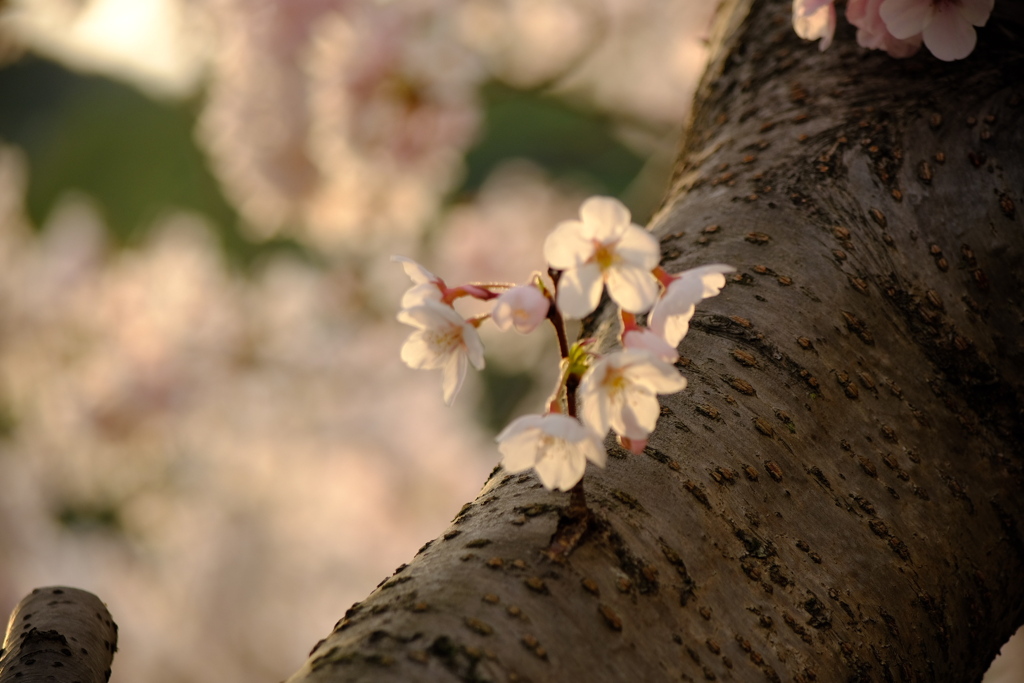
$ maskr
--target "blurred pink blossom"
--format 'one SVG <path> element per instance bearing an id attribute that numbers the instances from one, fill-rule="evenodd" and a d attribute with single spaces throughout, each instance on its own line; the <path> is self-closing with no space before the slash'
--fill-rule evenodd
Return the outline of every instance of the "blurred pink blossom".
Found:
<path id="1" fill-rule="evenodd" d="M 920 34 L 906 35 L 901 38 L 896 38 L 888 29 L 878 11 L 885 0 L 848 0 L 846 15 L 847 20 L 858 28 L 856 36 L 858 44 L 865 48 L 885 50 L 890 55 L 897 58 L 903 58 L 911 56 L 917 52 L 921 44 L 921 38 Z"/>
<path id="2" fill-rule="evenodd" d="M 934 56 L 946 62 L 966 58 L 973 50 L 977 41 L 975 26 L 985 26 L 994 6 L 994 0 L 884 0 L 879 9 L 881 17 L 890 33 L 898 39 L 908 39 L 918 35 L 923 36 L 924 44 Z"/>

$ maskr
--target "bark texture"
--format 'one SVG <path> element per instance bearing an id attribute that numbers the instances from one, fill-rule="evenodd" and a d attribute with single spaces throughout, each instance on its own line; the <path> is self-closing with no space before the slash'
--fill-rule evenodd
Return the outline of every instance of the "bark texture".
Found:
<path id="1" fill-rule="evenodd" d="M 0 649 L 0 683 L 105 683 L 111 676 L 111 664 L 117 645 L 117 628 L 104 604 L 92 593 L 70 587 L 48 587 L 35 589 L 18 604 L 11 614 L 3 645 Z"/>
<path id="2" fill-rule="evenodd" d="M 733 2 L 698 98 L 668 199 L 653 224 L 671 271 L 719 261 L 739 268 L 721 295 L 702 304 L 681 349 L 689 389 L 663 399 L 662 417 L 644 455 L 631 456 L 609 442 L 609 467 L 586 474 L 587 499 L 598 520 L 566 563 L 543 556 L 569 495 L 544 491 L 533 476 L 495 471 L 476 500 L 464 507 L 449 529 L 348 612 L 289 682 L 345 681 L 940 681 L 977 682 L 1000 646 L 1024 619 L 1024 344 L 1024 62 L 1020 40 L 995 27 L 984 31 L 975 54 L 963 63 L 943 64 L 925 54 L 904 62 L 861 50 L 847 33 L 824 54 L 792 35 L 788 2 Z M 598 318 L 590 329 L 607 337 L 612 326 Z"/>

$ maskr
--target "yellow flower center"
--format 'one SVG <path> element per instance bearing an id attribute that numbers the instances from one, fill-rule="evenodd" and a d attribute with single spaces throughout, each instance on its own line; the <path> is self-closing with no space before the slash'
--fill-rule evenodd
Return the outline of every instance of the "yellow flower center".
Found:
<path id="1" fill-rule="evenodd" d="M 608 244 L 603 243 L 594 239 L 594 244 L 595 250 L 591 260 L 596 262 L 602 271 L 606 270 L 614 264 L 618 259 L 614 249 L 616 242 Z"/>

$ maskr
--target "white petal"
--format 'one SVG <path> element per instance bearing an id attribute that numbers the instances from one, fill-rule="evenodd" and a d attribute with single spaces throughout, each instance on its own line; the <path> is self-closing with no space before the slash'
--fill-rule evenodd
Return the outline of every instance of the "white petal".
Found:
<path id="1" fill-rule="evenodd" d="M 696 309 L 692 304 L 686 309 L 673 311 L 659 306 L 660 300 L 654 307 L 649 318 L 650 328 L 657 334 L 666 340 L 667 344 L 677 347 L 688 331 L 690 321 Z"/>
<path id="2" fill-rule="evenodd" d="M 587 460 L 600 467 L 605 467 L 607 459 L 607 452 L 602 442 L 596 435 L 591 434 L 579 443 L 579 447 Z"/>
<path id="3" fill-rule="evenodd" d="M 415 284 L 419 285 L 424 283 L 438 281 L 438 277 L 412 259 L 403 256 L 395 255 L 391 255 L 391 261 L 401 263 L 405 272 Z"/>
<path id="4" fill-rule="evenodd" d="M 674 393 L 686 388 L 686 380 L 674 366 L 659 359 L 649 352 L 635 349 L 628 349 L 617 353 L 623 364 L 622 372 L 629 382 L 643 387 L 650 392 L 659 394 Z"/>
<path id="5" fill-rule="evenodd" d="M 413 286 L 404 293 L 400 305 L 402 309 L 411 308 L 422 304 L 429 300 L 441 302 L 442 296 L 440 288 L 433 282 L 425 282 Z"/>
<path id="6" fill-rule="evenodd" d="M 514 473 L 521 472 L 533 468 L 536 463 L 537 453 L 540 437 L 539 430 L 532 429 L 525 432 L 520 433 L 503 441 L 499 444 L 499 450 L 503 456 L 501 463 L 509 472 Z"/>
<path id="7" fill-rule="evenodd" d="M 977 38 L 976 31 L 970 22 L 959 12 L 957 7 L 950 5 L 939 5 L 935 10 L 932 20 L 925 28 L 923 32 L 924 44 L 934 56 L 943 61 L 952 61 L 965 58 L 972 52 L 976 44 Z"/>
<path id="8" fill-rule="evenodd" d="M 654 306 L 649 317 L 649 326 L 657 334 L 666 340 L 668 344 L 676 348 L 689 329 L 689 322 L 695 311 L 695 305 L 705 298 L 717 295 L 726 284 L 724 274 L 734 272 L 735 268 L 722 264 L 711 264 L 681 272 L 671 283 Z"/>
<path id="9" fill-rule="evenodd" d="M 421 304 L 413 307 L 400 309 L 396 315 L 396 319 L 401 323 L 420 329 L 427 329 L 432 327 L 437 316 L 423 305 L 423 301 Z"/>
<path id="10" fill-rule="evenodd" d="M 539 455 L 535 468 L 542 484 L 550 489 L 570 490 L 582 477 L 585 470 L 586 460 L 583 454 L 573 445 L 567 442 L 559 440 L 548 444 Z"/>
<path id="11" fill-rule="evenodd" d="M 435 369 L 443 366 L 448 360 L 447 355 L 438 355 L 435 349 L 426 338 L 427 333 L 421 329 L 412 333 L 403 345 L 400 354 L 402 361 L 412 368 L 417 369 Z"/>
<path id="12" fill-rule="evenodd" d="M 581 418 L 588 427 L 601 436 L 607 433 L 611 425 L 611 405 L 606 393 L 602 388 L 603 370 L 598 370 L 599 374 L 595 374 L 592 367 L 584 376 L 578 391 Z"/>
<path id="13" fill-rule="evenodd" d="M 737 271 L 734 267 L 723 264 L 710 264 L 680 272 L 677 277 L 681 280 L 697 280 L 701 283 L 700 294 L 701 298 L 708 298 L 717 295 L 726 284 L 725 275 Z"/>
<path id="14" fill-rule="evenodd" d="M 993 11 L 994 5 L 994 0 L 960 0 L 959 9 L 963 16 L 975 26 L 984 26 Z"/>
<path id="15" fill-rule="evenodd" d="M 584 201 L 580 209 L 580 216 L 587 229 L 586 235 L 601 242 L 606 242 L 618 238 L 626 227 L 630 225 L 630 213 L 626 206 L 615 198 L 599 196 L 593 196 Z"/>
<path id="16" fill-rule="evenodd" d="M 932 0 L 884 0 L 879 9 L 879 14 L 889 32 L 896 38 L 905 39 L 922 32 L 931 19 L 933 9 Z"/>
<path id="17" fill-rule="evenodd" d="M 610 267 L 605 273 L 605 277 L 609 295 L 621 308 L 630 313 L 642 313 L 647 311 L 656 301 L 659 291 L 659 285 L 649 269 L 638 267 L 625 263 L 619 263 Z"/>
<path id="18" fill-rule="evenodd" d="M 622 338 L 622 344 L 625 349 L 634 349 L 647 351 L 659 359 L 669 363 L 674 363 L 679 357 L 676 348 L 669 345 L 664 339 L 649 328 L 641 328 L 627 331 Z"/>
<path id="19" fill-rule="evenodd" d="M 660 412 L 660 405 L 655 395 L 639 390 L 622 392 L 624 401 L 617 414 L 613 417 L 612 428 L 617 433 L 632 439 L 645 439 L 655 428 Z"/>
<path id="20" fill-rule="evenodd" d="M 516 437 L 520 434 L 530 430 L 541 429 L 545 416 L 534 414 L 528 414 L 515 419 L 508 425 L 495 437 L 495 441 L 500 442 Z"/>
<path id="21" fill-rule="evenodd" d="M 571 220 L 559 223 L 553 232 L 548 235 L 545 241 L 543 250 L 545 259 L 550 267 L 559 270 L 567 270 L 587 261 L 593 256 L 595 247 L 592 240 L 584 235 L 584 226 L 580 221 Z"/>
<path id="22" fill-rule="evenodd" d="M 461 326 L 465 324 L 465 320 L 452 307 L 435 300 L 426 300 L 416 306 L 400 310 L 396 317 L 399 322 L 423 329 L 440 329 L 444 326 Z"/>
<path id="23" fill-rule="evenodd" d="M 455 397 L 461 388 L 465 378 L 467 369 L 467 357 L 465 353 L 453 353 L 449 359 L 448 363 L 444 366 L 442 383 L 444 403 L 449 406 L 453 403 Z"/>
<path id="24" fill-rule="evenodd" d="M 558 308 L 564 317 L 577 319 L 586 317 L 596 308 L 600 300 L 603 283 L 600 268 L 596 263 L 588 263 L 575 268 L 564 271 L 559 279 L 557 295 Z"/>
<path id="25" fill-rule="evenodd" d="M 635 266 L 648 270 L 652 270 L 658 265 L 660 258 L 660 248 L 657 239 L 647 231 L 637 225 L 630 225 L 623 233 L 614 250 L 617 257 Z"/>
<path id="26" fill-rule="evenodd" d="M 485 366 L 483 343 L 477 331 L 473 325 L 468 322 L 464 324 L 462 337 L 465 353 L 468 357 L 469 362 L 478 370 L 482 370 Z"/>
<path id="27" fill-rule="evenodd" d="M 792 12 L 794 16 L 798 16 L 805 17 L 814 15 L 822 8 L 833 4 L 834 0 L 793 0 L 792 7 Z"/>
<path id="28" fill-rule="evenodd" d="M 794 29 L 798 36 L 806 40 L 822 39 L 819 48 L 823 51 L 831 44 L 835 29 L 836 19 L 836 12 L 831 0 L 794 0 L 792 21 Z"/>
<path id="29" fill-rule="evenodd" d="M 541 424 L 541 428 L 548 434 L 556 438 L 572 442 L 578 441 L 586 434 L 586 430 L 578 420 L 570 416 L 559 413 L 550 413 L 543 416 Z"/>

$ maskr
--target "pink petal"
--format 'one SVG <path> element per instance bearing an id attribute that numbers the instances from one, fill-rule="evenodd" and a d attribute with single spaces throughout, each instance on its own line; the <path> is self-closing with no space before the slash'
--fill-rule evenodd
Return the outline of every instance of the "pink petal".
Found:
<path id="1" fill-rule="evenodd" d="M 975 26 L 984 26 L 993 11 L 994 5 L 994 0 L 960 0 L 959 9 L 962 15 Z"/>
<path id="2" fill-rule="evenodd" d="M 879 9 L 879 13 L 889 33 L 900 39 L 906 39 L 923 31 L 931 19 L 933 11 L 932 0 L 884 0 Z"/>
<path id="3" fill-rule="evenodd" d="M 976 31 L 969 21 L 960 13 L 957 7 L 950 5 L 942 5 L 937 7 L 932 20 L 924 30 L 923 35 L 925 45 L 934 56 L 943 61 L 952 61 L 964 58 L 972 52 L 977 42 Z"/>

